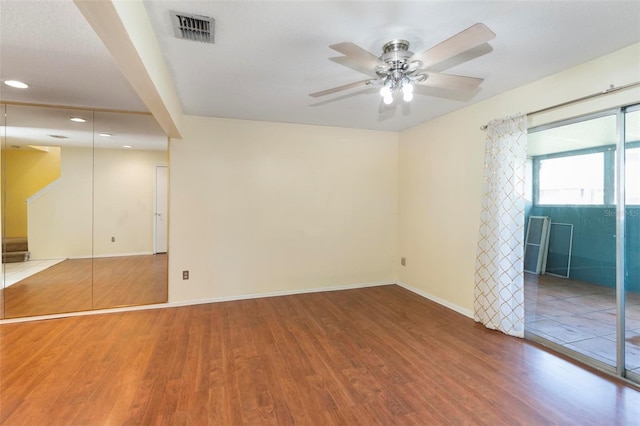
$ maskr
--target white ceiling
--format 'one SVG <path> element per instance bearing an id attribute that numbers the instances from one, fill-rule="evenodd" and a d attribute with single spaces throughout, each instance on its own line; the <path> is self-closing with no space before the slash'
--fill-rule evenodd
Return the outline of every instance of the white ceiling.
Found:
<path id="1" fill-rule="evenodd" d="M 640 41 L 640 1 L 419 1 L 415 2 L 321 1 L 162 1 L 144 1 L 185 113 L 196 115 L 399 131 L 481 100 L 579 64 Z M 22 79 L 33 86 L 24 92 L 2 86 L 0 99 L 7 100 L 141 111 L 145 108 L 120 73 L 104 47 L 71 1 L 20 1 L 2 0 L 0 4 L 0 79 Z M 372 89 L 359 90 L 319 101 L 309 97 L 309 93 L 360 80 L 366 76 L 327 60 L 336 54 L 328 45 L 346 41 L 353 42 L 378 55 L 383 43 L 396 37 L 410 40 L 413 52 L 424 50 L 478 22 L 482 22 L 496 33 L 491 53 L 444 70 L 449 73 L 481 77 L 486 80 L 472 99 L 459 93 L 430 92 L 432 96 L 417 94 L 410 105 L 398 107 L 394 114 L 378 112 L 380 96 Z M 216 21 L 215 45 L 175 39 L 170 22 L 169 10 L 212 16 Z"/>
<path id="2" fill-rule="evenodd" d="M 0 0 L 0 80 L 15 79 L 28 83 L 31 87 L 26 90 L 14 89 L 0 84 L 0 99 L 10 101 L 137 111 L 146 111 L 145 107 L 124 77 L 104 46 L 72 1 L 26 1 Z"/>

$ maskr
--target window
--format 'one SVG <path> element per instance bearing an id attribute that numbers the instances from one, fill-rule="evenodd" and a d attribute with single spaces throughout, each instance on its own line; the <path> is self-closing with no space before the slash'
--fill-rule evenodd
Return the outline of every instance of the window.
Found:
<path id="1" fill-rule="evenodd" d="M 532 186 L 535 205 L 615 205 L 615 152 L 617 137 L 617 111 L 606 111 L 530 130 L 529 137 L 528 154 L 532 160 L 533 166 Z M 637 194 L 640 198 L 640 187 Z M 629 163 L 630 168 L 636 167 Z M 636 147 L 629 144 L 629 148 Z"/>
<path id="2" fill-rule="evenodd" d="M 636 205 L 640 205 L 640 147 L 638 148 L 627 148 L 625 155 L 625 170 L 626 174 L 625 181 L 625 192 L 626 204 Z"/>
<path id="3" fill-rule="evenodd" d="M 604 204 L 604 152 L 590 154 L 574 155 L 539 160 L 539 183 L 538 204 L 573 204 L 577 205 Z"/>
<path id="4" fill-rule="evenodd" d="M 615 111 L 608 111 L 566 121 L 561 123 L 530 129 L 528 137 L 528 154 L 532 167 L 530 188 L 532 188 L 534 204 L 547 205 L 615 205 L 617 119 Z M 640 205 L 640 105 L 626 108 L 625 115 L 625 203 L 629 205 Z"/>
<path id="5" fill-rule="evenodd" d="M 626 204 L 635 205 L 640 205 L 640 107 L 637 106 L 628 110 L 625 114 L 625 139 L 628 146 L 625 155 L 625 169 L 626 173 L 625 180 L 625 192 Z"/>

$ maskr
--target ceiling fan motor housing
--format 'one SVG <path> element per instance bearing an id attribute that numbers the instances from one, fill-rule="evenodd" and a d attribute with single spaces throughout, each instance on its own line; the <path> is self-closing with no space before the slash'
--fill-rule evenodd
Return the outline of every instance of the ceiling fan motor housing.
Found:
<path id="1" fill-rule="evenodd" d="M 396 39 L 386 43 L 383 47 L 383 53 L 380 59 L 387 65 L 376 67 L 376 73 L 379 77 L 384 78 L 383 83 L 392 87 L 401 87 L 404 80 L 412 80 L 415 78 L 412 74 L 420 68 L 422 64 L 420 61 L 410 61 L 414 54 L 409 49 L 410 43 L 406 40 Z M 424 80 L 427 76 L 423 76 L 420 81 Z"/>
<path id="2" fill-rule="evenodd" d="M 413 56 L 413 52 L 408 50 L 410 43 L 405 40 L 397 39 L 386 43 L 383 47 L 383 55 L 381 56 L 381 60 L 388 64 L 392 69 L 396 69 L 408 66 L 409 59 Z"/>

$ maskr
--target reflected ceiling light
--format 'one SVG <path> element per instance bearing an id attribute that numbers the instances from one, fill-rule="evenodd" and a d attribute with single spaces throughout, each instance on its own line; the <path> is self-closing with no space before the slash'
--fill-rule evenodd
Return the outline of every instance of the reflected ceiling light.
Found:
<path id="1" fill-rule="evenodd" d="M 25 83 L 17 80 L 8 80 L 4 81 L 4 84 L 11 87 L 21 89 L 25 89 L 29 87 L 30 86 Z"/>
<path id="2" fill-rule="evenodd" d="M 70 121 L 81 123 L 87 122 L 86 121 L 86 120 L 80 117 L 70 117 Z"/>
<path id="3" fill-rule="evenodd" d="M 130 145 L 123 145 L 123 148 L 125 148 L 129 149 L 134 148 Z"/>
<path id="4" fill-rule="evenodd" d="M 99 133 L 99 136 L 104 137 L 110 137 L 113 135 L 109 133 Z"/>

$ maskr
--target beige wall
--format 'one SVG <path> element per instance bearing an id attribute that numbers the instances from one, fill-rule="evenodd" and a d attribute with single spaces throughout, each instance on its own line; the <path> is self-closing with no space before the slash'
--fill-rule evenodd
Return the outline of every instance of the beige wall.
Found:
<path id="1" fill-rule="evenodd" d="M 153 212 L 155 164 L 167 164 L 167 153 L 160 151 L 113 150 L 79 148 L 63 148 L 61 156 L 61 177 L 32 201 L 29 206 L 29 248 L 33 259 L 68 258 L 98 256 L 151 253 L 153 248 Z M 111 236 L 116 237 L 116 242 L 111 242 Z"/>
<path id="2" fill-rule="evenodd" d="M 171 140 L 169 295 L 170 303 L 238 297 L 268 293 L 299 291 L 320 288 L 396 281 L 397 134 L 392 133 L 300 125 L 270 123 L 186 116 L 182 128 L 183 140 Z M 182 270 L 190 270 L 190 280 L 182 281 Z"/>
<path id="3" fill-rule="evenodd" d="M 635 45 L 580 66 L 535 82 L 439 118 L 401 133 L 399 141 L 399 194 L 398 255 L 407 257 L 407 266 L 399 268 L 399 281 L 467 315 L 472 313 L 476 246 L 478 234 L 485 134 L 478 128 L 492 119 L 534 110 L 603 90 L 611 84 L 618 86 L 640 80 L 640 45 Z M 611 107 L 640 101 L 640 90 L 630 90 L 593 101 L 531 118 L 529 123 L 534 125 Z"/>
<path id="4" fill-rule="evenodd" d="M 168 164 L 167 152 L 157 151 L 124 149 L 96 149 L 94 155 L 94 231 L 93 250 L 94 256 L 105 256 L 135 254 L 148 254 L 153 252 L 154 204 L 155 178 L 155 165 Z M 115 242 L 110 241 L 115 236 Z"/>
<path id="5" fill-rule="evenodd" d="M 61 175 L 59 179 L 34 196 L 28 204 L 28 231 L 29 249 L 32 260 L 62 258 L 87 257 L 91 255 L 92 229 L 92 167 L 93 161 L 91 149 L 73 148 L 64 148 L 61 152 Z"/>

